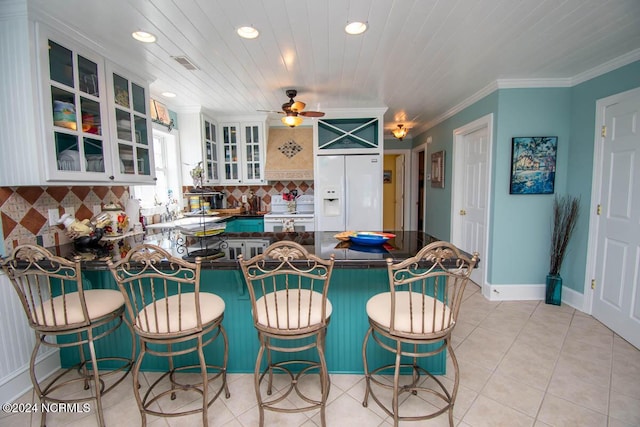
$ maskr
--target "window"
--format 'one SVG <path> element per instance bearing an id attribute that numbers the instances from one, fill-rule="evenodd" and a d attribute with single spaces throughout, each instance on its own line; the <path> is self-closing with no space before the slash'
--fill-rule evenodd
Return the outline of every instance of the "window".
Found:
<path id="1" fill-rule="evenodd" d="M 151 208 L 155 206 L 160 206 L 167 207 L 171 210 L 179 209 L 178 202 L 181 199 L 180 168 L 178 142 L 176 136 L 158 129 L 154 128 L 153 135 L 155 170 L 157 180 L 155 186 L 131 186 L 133 196 L 141 201 L 141 208 Z M 167 210 L 162 209 L 163 213 Z"/>

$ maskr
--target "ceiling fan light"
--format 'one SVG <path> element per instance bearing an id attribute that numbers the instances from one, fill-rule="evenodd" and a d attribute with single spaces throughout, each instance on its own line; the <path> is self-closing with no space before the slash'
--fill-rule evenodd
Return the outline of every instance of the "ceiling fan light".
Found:
<path id="1" fill-rule="evenodd" d="M 306 106 L 306 104 L 304 103 L 299 101 L 295 101 L 290 107 L 291 110 L 295 112 L 299 112 L 303 110 Z"/>
<path id="2" fill-rule="evenodd" d="M 364 22 L 355 21 L 348 23 L 345 27 L 345 32 L 351 35 L 358 35 L 364 33 L 367 29 L 367 24 Z"/>
<path id="3" fill-rule="evenodd" d="M 256 28 L 249 26 L 242 26 L 244 27 L 239 27 L 237 30 L 237 34 L 241 37 L 247 39 L 254 39 L 258 37 L 259 36 L 259 32 Z"/>
<path id="4" fill-rule="evenodd" d="M 408 128 L 402 127 L 405 125 L 401 124 L 398 124 L 397 127 L 392 130 L 392 134 L 398 139 L 402 141 L 405 136 L 406 136 L 408 132 Z"/>
<path id="5" fill-rule="evenodd" d="M 291 127 L 295 127 L 301 124 L 302 124 L 303 120 L 301 117 L 297 116 L 289 115 L 287 115 L 283 117 L 282 116 L 281 120 L 284 125 Z"/>

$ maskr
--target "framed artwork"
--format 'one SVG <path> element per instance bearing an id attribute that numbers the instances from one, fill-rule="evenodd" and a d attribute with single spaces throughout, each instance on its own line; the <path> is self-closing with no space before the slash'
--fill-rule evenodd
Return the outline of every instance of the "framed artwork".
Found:
<path id="1" fill-rule="evenodd" d="M 557 141 L 558 137 L 553 136 L 545 137 L 516 137 L 512 138 L 512 152 L 511 167 L 510 194 L 553 194 L 556 168 Z"/>
<path id="2" fill-rule="evenodd" d="M 444 177 L 444 171 L 445 151 L 440 151 L 431 154 L 431 187 L 438 188 L 445 188 Z"/>
<path id="3" fill-rule="evenodd" d="M 390 170 L 384 170 L 383 173 L 383 183 L 392 183 L 392 171 Z"/>
<path id="4" fill-rule="evenodd" d="M 165 105 L 153 99 L 150 101 L 151 105 L 151 116 L 152 120 L 162 124 L 167 125 L 171 122 L 169 115 L 168 110 Z"/>

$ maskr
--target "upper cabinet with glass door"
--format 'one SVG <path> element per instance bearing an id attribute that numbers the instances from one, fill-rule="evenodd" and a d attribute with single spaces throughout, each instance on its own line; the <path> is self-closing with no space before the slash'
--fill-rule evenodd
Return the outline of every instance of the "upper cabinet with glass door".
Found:
<path id="1" fill-rule="evenodd" d="M 42 66 L 44 97 L 44 128 L 47 136 L 46 145 L 48 180 L 84 180 L 107 181 L 110 162 L 110 153 L 108 147 L 108 130 L 105 125 L 107 123 L 106 96 L 103 62 L 99 56 L 63 45 L 47 34 L 44 39 L 46 58 L 41 58 L 46 67 Z"/>
<path id="2" fill-rule="evenodd" d="M 260 122 L 244 122 L 240 123 L 221 123 L 221 156 L 222 176 L 221 183 L 226 184 L 236 184 L 240 183 L 255 184 L 265 182 L 264 175 L 264 125 Z"/>
<path id="3" fill-rule="evenodd" d="M 109 115 L 112 126 L 113 154 L 115 159 L 114 172 L 117 181 L 134 182 L 152 182 L 155 174 L 152 151 L 152 140 L 151 123 L 149 107 L 150 103 L 148 91 L 145 84 L 139 79 L 132 77 L 124 71 L 110 64 L 108 68 L 109 95 L 111 99 Z"/>
<path id="4" fill-rule="evenodd" d="M 44 150 L 46 154 L 47 181 L 82 181 L 86 182 L 153 183 L 154 172 L 150 144 L 150 120 L 148 116 L 148 88 L 138 80 L 132 81 L 125 72 L 106 71 L 107 64 L 104 58 L 44 26 L 39 26 L 40 60 L 40 70 L 43 92 Z"/>
<path id="5" fill-rule="evenodd" d="M 220 182 L 218 158 L 218 145 L 217 126 L 213 121 L 204 116 L 202 117 L 203 135 L 203 154 L 205 175 L 204 180 L 204 184 L 216 184 Z"/>

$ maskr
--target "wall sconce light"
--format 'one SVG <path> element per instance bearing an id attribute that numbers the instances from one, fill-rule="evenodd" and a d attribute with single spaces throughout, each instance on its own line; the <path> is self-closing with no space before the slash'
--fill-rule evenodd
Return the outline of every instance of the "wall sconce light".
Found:
<path id="1" fill-rule="evenodd" d="M 396 128 L 392 130 L 392 134 L 399 140 L 402 141 L 405 136 L 407 135 L 408 131 L 408 129 L 402 124 L 398 124 Z"/>

